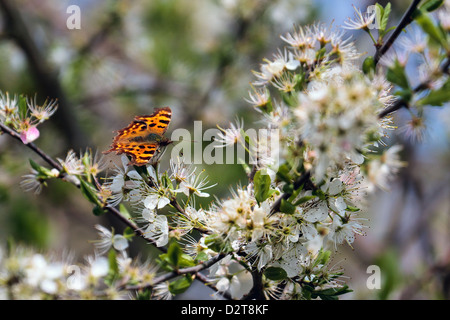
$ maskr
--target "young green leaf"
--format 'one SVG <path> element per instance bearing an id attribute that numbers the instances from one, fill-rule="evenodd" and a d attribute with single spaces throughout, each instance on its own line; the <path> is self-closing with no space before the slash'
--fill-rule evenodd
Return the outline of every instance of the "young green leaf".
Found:
<path id="1" fill-rule="evenodd" d="M 371 55 L 364 60 L 362 67 L 362 71 L 363 69 L 364 74 L 369 74 L 375 72 L 375 64 L 374 59 Z"/>
<path id="2" fill-rule="evenodd" d="M 100 207 L 102 207 L 102 205 L 96 193 L 95 188 L 95 187 L 82 179 L 79 179 L 80 183 L 80 189 L 83 195 L 92 203 Z"/>
<path id="3" fill-rule="evenodd" d="M 169 246 L 167 253 L 168 260 L 170 264 L 176 268 L 180 267 L 179 266 L 179 263 L 181 256 L 183 253 L 183 252 L 177 242 L 178 241 L 172 240 Z"/>
<path id="4" fill-rule="evenodd" d="M 286 213 L 287 214 L 291 214 L 295 213 L 295 209 L 296 207 L 292 204 L 284 199 L 281 200 L 280 208 L 280 212 Z"/>
<path id="5" fill-rule="evenodd" d="M 419 9 L 431 12 L 439 8 L 444 2 L 444 0 L 428 0 L 424 2 L 419 6 Z"/>
<path id="6" fill-rule="evenodd" d="M 380 21 L 380 26 L 379 24 L 380 30 L 382 30 L 384 34 L 384 32 L 386 29 L 388 22 L 389 16 L 391 12 L 391 3 L 389 2 L 384 9 L 383 15 Z"/>
<path id="7" fill-rule="evenodd" d="M 287 163 L 283 164 L 278 168 L 277 174 L 277 178 L 284 182 L 289 183 L 291 182 L 289 176 L 290 168 Z"/>
<path id="8" fill-rule="evenodd" d="M 344 287 L 338 288 L 331 288 L 320 290 L 316 290 L 311 293 L 311 297 L 312 299 L 316 299 L 318 297 L 323 300 L 339 300 L 338 296 L 347 293 L 351 292 L 353 291 L 349 289 L 347 285 L 342 286 Z"/>
<path id="9" fill-rule="evenodd" d="M 387 80 L 399 86 L 404 89 L 409 89 L 409 83 L 405 73 L 404 67 L 402 66 L 398 60 L 396 60 L 392 66 L 390 66 L 387 72 Z"/>
<path id="10" fill-rule="evenodd" d="M 131 219 L 132 218 L 128 210 L 124 205 L 122 202 L 119 206 L 119 210 L 122 215 L 123 216 L 128 219 Z"/>
<path id="11" fill-rule="evenodd" d="M 93 209 L 93 214 L 96 216 L 100 216 L 106 213 L 108 211 L 100 205 L 95 205 Z"/>
<path id="12" fill-rule="evenodd" d="M 439 89 L 430 91 L 428 95 L 417 102 L 417 105 L 422 105 L 441 106 L 445 103 L 449 101 L 450 101 L 450 80 L 447 80 L 445 84 L 440 88 Z"/>
<path id="13" fill-rule="evenodd" d="M 131 241 L 131 240 L 135 235 L 135 233 L 131 227 L 126 227 L 124 231 L 123 230 L 123 234 L 124 238 L 130 241 Z"/>
<path id="14" fill-rule="evenodd" d="M 428 34 L 431 40 L 432 40 L 439 44 L 443 47 L 448 51 L 450 49 L 446 37 L 445 33 L 434 23 L 429 13 L 421 9 L 417 9 L 415 13 L 415 19 L 424 32 Z"/>
<path id="15" fill-rule="evenodd" d="M 255 197 L 255 198 L 259 205 L 264 201 L 270 196 L 270 190 L 271 180 L 269 176 L 269 175 L 263 173 L 262 170 L 260 170 L 256 172 L 256 173 L 253 180 L 254 181 Z"/>
<path id="16" fill-rule="evenodd" d="M 108 254 L 108 265 L 109 267 L 108 274 L 105 278 L 105 283 L 108 285 L 113 285 L 114 281 L 119 277 L 119 266 L 117 260 L 116 251 L 113 249 L 111 249 Z"/>
<path id="17" fill-rule="evenodd" d="M 53 173 L 48 169 L 44 167 L 39 165 L 31 159 L 29 159 L 30 164 L 32 168 L 38 172 L 40 178 L 49 178 L 54 177 Z"/>
<path id="18" fill-rule="evenodd" d="M 383 17 L 384 13 L 384 9 L 383 6 L 378 3 L 376 3 L 375 6 L 375 17 L 377 25 L 380 31 L 381 29 L 381 21 Z"/>
<path id="19" fill-rule="evenodd" d="M 190 287 L 193 281 L 193 277 L 189 274 L 187 274 L 182 277 L 176 280 L 171 282 L 169 285 L 169 291 L 174 295 L 183 293 L 184 292 Z"/>
<path id="20" fill-rule="evenodd" d="M 285 270 L 283 268 L 277 267 L 268 267 L 264 272 L 265 277 L 271 280 L 278 281 L 283 280 L 287 278 L 287 274 Z"/>
<path id="21" fill-rule="evenodd" d="M 295 206 L 297 206 L 315 198 L 317 197 L 314 195 L 310 195 L 312 196 L 306 196 L 302 197 L 293 204 Z"/>

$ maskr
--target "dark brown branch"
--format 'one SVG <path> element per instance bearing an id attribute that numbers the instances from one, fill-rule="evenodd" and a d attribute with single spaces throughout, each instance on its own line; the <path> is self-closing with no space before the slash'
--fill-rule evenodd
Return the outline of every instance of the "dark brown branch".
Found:
<path id="1" fill-rule="evenodd" d="M 195 266 L 179 269 L 162 275 L 156 278 L 150 283 L 145 285 L 141 285 L 127 286 L 124 288 L 127 290 L 142 290 L 153 287 L 158 284 L 162 282 L 167 281 L 181 275 L 190 274 L 196 274 L 196 278 L 208 285 L 211 286 L 210 282 L 205 276 L 200 276 L 199 272 L 206 269 L 210 267 L 221 260 L 228 255 L 221 253 L 204 262 Z"/>
<path id="2" fill-rule="evenodd" d="M 63 169 L 61 165 L 50 157 L 33 143 L 29 143 L 25 145 L 36 153 L 51 166 L 59 171 L 62 171 Z M 0 124 L 0 131 L 4 131 L 3 132 L 8 134 L 12 137 L 22 142 L 22 141 L 19 134 L 15 131 L 1 123 Z"/>
<path id="3" fill-rule="evenodd" d="M 143 286 L 129 286 L 125 288 L 129 290 L 135 290 L 144 289 L 173 278 L 177 276 L 190 273 L 195 274 L 195 279 L 205 284 L 212 289 L 220 293 L 225 299 L 232 299 L 231 295 L 226 292 L 220 292 L 218 288 L 205 276 L 199 272 L 210 267 L 227 256 L 227 254 L 221 253 L 216 256 L 196 266 L 180 269 L 176 271 L 162 275 L 156 279 L 151 284 Z M 132 229 L 135 234 L 150 243 L 156 246 L 156 242 L 152 239 L 146 236 L 145 232 L 137 225 L 134 222 L 122 215 L 120 211 L 116 208 L 105 205 L 102 208 L 108 211 L 114 216 Z M 25 145 L 36 153 L 54 168 L 60 171 L 63 170 L 61 165 L 50 157 L 33 143 L 30 143 Z M 14 138 L 21 141 L 19 134 L 13 130 L 0 123 L 0 130 Z M 173 202 L 180 212 L 180 213 L 184 212 L 177 202 Z M 163 252 L 167 252 L 167 248 L 162 247 L 157 248 Z M 62 178 L 66 175 L 63 174 L 58 177 Z M 79 188 L 81 185 L 75 185 Z"/>
<path id="4" fill-rule="evenodd" d="M 413 21 L 413 14 L 417 8 L 421 0 L 413 0 L 410 6 L 405 13 L 401 19 L 399 23 L 393 32 L 389 37 L 385 43 L 376 51 L 374 58 L 375 66 L 384 54 L 389 50 L 403 30 L 407 26 Z"/>
<path id="5" fill-rule="evenodd" d="M 104 205 L 103 209 L 107 210 L 124 223 L 132 229 L 135 233 L 137 235 L 149 242 L 153 244 L 157 244 L 154 240 L 146 236 L 144 231 L 140 228 L 133 222 L 122 215 L 119 210 L 113 207 L 107 206 L 109 205 Z M 63 168 L 62 165 L 53 159 L 44 152 L 33 143 L 24 144 L 36 153 L 52 167 L 61 172 L 58 178 L 63 179 L 66 177 L 66 173 L 62 172 Z M 5 124 L 0 123 L 0 130 L 14 138 L 21 141 L 20 136 L 18 133 L 4 125 Z M 76 184 L 71 180 L 70 180 L 76 187 L 80 188 L 80 184 Z M 163 251 L 165 251 L 165 248 L 159 248 Z"/>

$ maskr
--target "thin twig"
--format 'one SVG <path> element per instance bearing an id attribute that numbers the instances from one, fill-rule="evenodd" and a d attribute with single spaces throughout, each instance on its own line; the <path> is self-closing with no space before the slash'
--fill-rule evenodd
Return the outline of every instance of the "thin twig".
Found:
<path id="1" fill-rule="evenodd" d="M 166 281 L 180 275 L 191 273 L 195 275 L 195 279 L 205 284 L 209 287 L 222 295 L 225 299 L 232 299 L 231 295 L 226 292 L 222 292 L 206 277 L 199 272 L 208 268 L 228 255 L 220 252 L 218 255 L 200 264 L 193 267 L 185 268 L 169 273 L 162 275 L 156 279 L 151 284 L 144 286 L 130 286 L 125 288 L 129 290 L 138 290 L 153 286 L 164 281 Z M 135 234 L 150 243 L 156 246 L 156 241 L 146 236 L 145 232 L 137 225 L 134 222 L 122 215 L 120 211 L 114 207 L 104 205 L 102 208 L 108 211 L 117 218 L 132 229 Z M 33 143 L 29 143 L 25 145 L 36 153 L 54 168 L 60 171 L 64 168 L 44 152 Z M 0 123 L 0 130 L 14 138 L 21 141 L 20 136 L 18 133 Z M 181 211 L 179 212 L 184 212 L 176 201 L 172 203 Z M 157 248 L 163 252 L 167 252 L 167 248 L 162 247 Z M 66 174 L 58 176 L 62 179 Z M 81 185 L 75 185 L 79 188 Z"/>
<path id="2" fill-rule="evenodd" d="M 60 163 L 54 160 L 50 157 L 33 143 L 32 142 L 25 145 L 36 153 L 51 166 L 59 171 L 60 171 L 64 170 Z M 20 136 L 17 132 L 0 122 L 0 131 L 4 131 L 3 132 L 8 134 L 12 137 L 22 142 Z"/>
<path id="3" fill-rule="evenodd" d="M 398 99 L 395 103 L 381 111 L 379 115 L 378 116 L 380 119 L 383 118 L 389 114 L 400 109 L 404 107 L 408 108 L 409 106 L 408 102 L 403 99 Z M 427 79 L 421 83 L 416 86 L 412 91 L 413 93 L 417 93 L 424 90 L 429 89 L 430 85 L 432 81 L 431 79 Z M 441 72 L 447 74 L 449 69 L 450 63 L 450 58 L 447 58 L 447 60 L 441 67 Z"/>
<path id="4" fill-rule="evenodd" d="M 190 274 L 197 274 L 201 271 L 207 269 L 228 255 L 221 253 L 204 262 L 192 267 L 183 268 L 161 275 L 154 279 L 151 283 L 143 285 L 126 286 L 125 289 L 128 290 L 142 290 L 153 287 L 158 284 L 162 282 L 167 281 L 181 275 Z M 210 283 L 208 279 L 204 277 L 200 277 L 200 281 Z"/>
<path id="5" fill-rule="evenodd" d="M 111 213 L 128 226 L 139 236 L 145 240 L 153 244 L 156 244 L 155 240 L 152 239 L 146 236 L 144 231 L 140 228 L 133 222 L 121 214 L 120 211 L 113 207 L 111 207 L 105 204 L 103 208 Z M 61 172 L 58 178 L 63 179 L 65 178 L 67 174 L 63 172 L 62 173 L 63 169 L 62 165 L 53 159 L 44 152 L 33 143 L 24 144 L 36 153 L 52 167 Z M 12 129 L 0 123 L 0 131 L 1 131 L 20 141 L 21 141 L 20 135 Z M 75 183 L 74 180 L 65 180 L 72 183 L 78 188 L 80 188 L 80 185 Z M 163 251 L 167 250 L 164 248 L 159 248 Z"/>
<path id="6" fill-rule="evenodd" d="M 381 58 L 391 47 L 394 43 L 397 38 L 401 33 L 405 27 L 409 25 L 413 20 L 413 14 L 417 8 L 421 0 L 413 0 L 410 6 L 405 13 L 401 19 L 399 23 L 393 32 L 389 37 L 385 43 L 376 51 L 374 58 L 375 66 Z"/>

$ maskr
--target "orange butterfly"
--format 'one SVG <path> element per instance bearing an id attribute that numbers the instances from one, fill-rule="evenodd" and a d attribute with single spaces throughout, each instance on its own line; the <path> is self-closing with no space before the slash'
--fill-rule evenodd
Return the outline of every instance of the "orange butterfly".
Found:
<path id="1" fill-rule="evenodd" d="M 172 142 L 171 140 L 163 136 L 166 131 L 171 120 L 172 110 L 168 107 L 154 109 L 153 114 L 144 116 L 136 116 L 132 122 L 126 127 L 118 131 L 114 139 L 110 150 L 103 152 L 108 153 L 114 151 L 119 155 L 120 154 L 125 153 L 131 157 L 130 165 L 142 166 L 150 162 L 156 152 L 160 152 L 159 148 L 166 146 Z"/>

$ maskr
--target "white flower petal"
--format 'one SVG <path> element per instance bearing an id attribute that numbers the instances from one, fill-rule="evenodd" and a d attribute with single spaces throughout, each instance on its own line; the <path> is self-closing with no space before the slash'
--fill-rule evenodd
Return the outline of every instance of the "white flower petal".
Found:
<path id="1" fill-rule="evenodd" d="M 333 179 L 330 183 L 328 187 L 328 193 L 331 195 L 335 195 L 341 192 L 343 192 L 342 191 L 344 187 L 343 182 L 339 179 Z"/>
<path id="2" fill-rule="evenodd" d="M 108 260 L 104 257 L 99 257 L 91 263 L 91 265 L 90 272 L 93 277 L 102 277 L 107 275 L 109 270 L 109 264 Z"/>
<path id="3" fill-rule="evenodd" d="M 147 221 L 153 221 L 155 217 L 155 211 L 151 209 L 148 208 L 144 208 L 142 211 L 141 215 L 143 219 L 145 219 Z"/>
<path id="4" fill-rule="evenodd" d="M 322 221 L 326 219 L 328 214 L 328 207 L 326 203 L 326 202 L 321 201 L 315 206 L 311 208 L 304 213 L 304 218 L 306 221 L 314 223 L 315 222 Z"/>
<path id="5" fill-rule="evenodd" d="M 149 209 L 155 209 L 158 203 L 158 196 L 155 194 L 151 194 L 145 198 L 143 202 L 144 206 Z"/>
<path id="6" fill-rule="evenodd" d="M 122 251 L 128 248 L 129 245 L 127 240 L 121 235 L 115 235 L 113 238 L 113 245 L 116 250 Z"/>
<path id="7" fill-rule="evenodd" d="M 335 201 L 334 203 L 337 209 L 342 212 L 343 211 L 347 208 L 347 204 L 345 202 L 343 197 L 338 197 Z"/>
<path id="8" fill-rule="evenodd" d="M 160 209 L 164 207 L 171 202 L 170 201 L 169 199 L 165 197 L 161 197 L 158 201 L 157 208 Z"/>
<path id="9" fill-rule="evenodd" d="M 132 179 L 137 180 L 142 180 L 142 178 L 137 171 L 133 170 L 129 171 L 126 175 Z"/>

